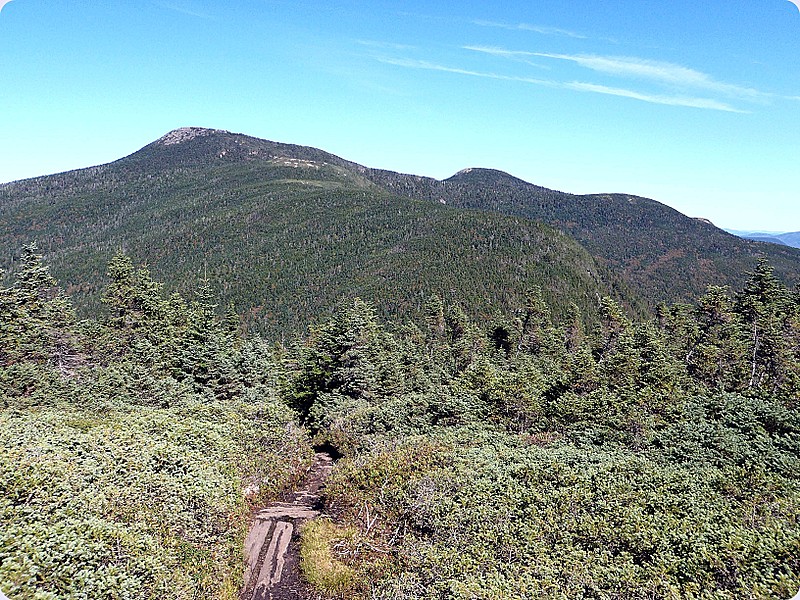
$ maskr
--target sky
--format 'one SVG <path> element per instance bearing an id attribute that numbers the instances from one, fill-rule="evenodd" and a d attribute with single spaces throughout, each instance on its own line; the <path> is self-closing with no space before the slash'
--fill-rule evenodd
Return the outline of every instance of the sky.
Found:
<path id="1" fill-rule="evenodd" d="M 176 127 L 199 126 L 229 130 L 271 140 L 317 147 L 364 165 L 443 179 L 466 167 L 497 168 L 535 184 L 572 193 L 629 193 L 656 199 L 692 217 L 706 217 L 720 227 L 751 230 L 800 231 L 800 9 L 788 0 L 670 0 L 518 1 L 242 0 L 235 2 L 204 0 L 0 0 L 0 183 L 104 163 L 126 156 Z"/>

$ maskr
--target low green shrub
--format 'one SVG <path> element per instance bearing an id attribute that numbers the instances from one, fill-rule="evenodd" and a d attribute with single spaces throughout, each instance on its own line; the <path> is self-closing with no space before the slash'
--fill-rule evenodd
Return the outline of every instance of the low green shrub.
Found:
<path id="1" fill-rule="evenodd" d="M 309 454 L 303 432 L 290 426 L 291 412 L 268 397 L 255 404 L 238 401 L 209 402 L 200 399 L 167 409 L 138 406 L 104 411 L 67 405 L 8 411 L 0 415 L 0 507 L 0 589 L 16 600 L 51 597 L 60 599 L 236 597 L 241 569 L 241 549 L 251 507 L 242 489 L 256 481 L 262 499 L 268 499 L 293 482 Z"/>

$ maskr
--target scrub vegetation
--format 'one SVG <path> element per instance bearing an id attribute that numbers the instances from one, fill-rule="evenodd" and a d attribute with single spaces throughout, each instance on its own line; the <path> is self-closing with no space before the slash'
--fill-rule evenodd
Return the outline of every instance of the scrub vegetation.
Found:
<path id="1" fill-rule="evenodd" d="M 385 323 L 371 303 L 349 298 L 304 334 L 281 344 L 242 334 L 236 312 L 215 306 L 214 292 L 201 280 L 191 295 L 170 294 L 122 253 L 109 263 L 102 295 L 103 314 L 94 320 L 78 320 L 72 300 L 59 290 L 34 246 L 25 246 L 19 265 L 0 292 L 0 588 L 14 600 L 57 598 L 236 598 L 241 581 L 243 539 L 250 509 L 294 485 L 311 460 L 312 446 L 334 448 L 341 456 L 324 492 L 325 511 L 332 517 L 306 526 L 303 542 L 305 575 L 328 597 L 373 599 L 674 598 L 791 598 L 800 586 L 800 385 L 800 297 L 776 279 L 768 262 L 761 261 L 738 290 L 712 286 L 696 302 L 660 306 L 654 318 L 631 319 L 612 297 L 599 298 L 588 320 L 578 308 L 554 318 L 542 292 L 533 287 L 506 316 L 474 322 L 459 302 L 428 295 L 418 319 Z"/>
<path id="2" fill-rule="evenodd" d="M 0 588 L 12 599 L 143 598 L 237 598 L 242 572 L 241 550 L 252 505 L 271 499 L 296 481 L 311 456 L 308 439 L 276 392 L 279 373 L 270 350 L 257 340 L 244 341 L 215 314 L 202 288 L 191 302 L 175 296 L 165 298 L 147 273 L 120 255 L 109 266 L 110 282 L 103 297 L 109 313 L 103 321 L 76 321 L 70 301 L 54 289 L 53 282 L 34 247 L 26 247 L 14 285 L 0 291 L 0 523 Z"/>

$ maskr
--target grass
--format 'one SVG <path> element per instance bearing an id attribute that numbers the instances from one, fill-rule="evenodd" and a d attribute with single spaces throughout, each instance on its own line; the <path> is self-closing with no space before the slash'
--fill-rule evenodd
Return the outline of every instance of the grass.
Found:
<path id="1" fill-rule="evenodd" d="M 355 530 L 342 528 L 327 519 L 319 519 L 305 524 L 302 529 L 301 548 L 301 571 L 306 580 L 315 588 L 326 596 L 334 598 L 353 598 L 352 594 L 356 585 L 356 574 L 354 569 L 335 557 L 333 548 L 339 542 L 352 540 Z"/>

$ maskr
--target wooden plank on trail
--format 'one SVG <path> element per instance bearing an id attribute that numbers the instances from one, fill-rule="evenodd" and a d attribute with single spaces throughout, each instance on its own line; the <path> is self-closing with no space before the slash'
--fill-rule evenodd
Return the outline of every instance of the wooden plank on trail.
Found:
<path id="1" fill-rule="evenodd" d="M 289 506 L 272 506 L 261 510 L 256 515 L 256 520 L 272 520 L 295 519 L 312 519 L 318 516 L 319 512 L 306 506 L 298 505 L 293 505 Z"/>
<path id="2" fill-rule="evenodd" d="M 245 544 L 245 559 L 246 569 L 244 577 L 244 582 L 247 587 L 250 581 L 258 567 L 260 554 L 262 549 L 269 537 L 269 533 L 273 523 L 272 521 L 257 521 L 249 532 Z"/>
<path id="3" fill-rule="evenodd" d="M 268 600 L 271 596 L 270 592 L 280 583 L 286 554 L 293 530 L 293 525 L 289 522 L 280 521 L 276 523 L 265 558 L 254 589 L 253 600 Z"/>

